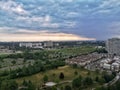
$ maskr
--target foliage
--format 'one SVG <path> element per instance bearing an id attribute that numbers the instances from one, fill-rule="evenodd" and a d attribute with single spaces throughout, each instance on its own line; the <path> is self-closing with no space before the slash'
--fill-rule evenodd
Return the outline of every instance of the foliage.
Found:
<path id="1" fill-rule="evenodd" d="M 120 81 L 119 81 L 113 85 L 106 87 L 102 87 L 104 86 L 96 88 L 95 90 L 120 90 Z"/>
<path id="2" fill-rule="evenodd" d="M 106 83 L 107 83 L 112 80 L 115 76 L 113 74 L 109 74 L 105 73 L 104 75 L 103 73 L 103 77 Z"/>
<path id="3" fill-rule="evenodd" d="M 74 88 L 78 88 L 82 85 L 81 81 L 82 83 L 82 77 L 80 75 L 79 77 L 74 79 L 72 82 L 73 89 Z"/>
<path id="4" fill-rule="evenodd" d="M 59 76 L 59 79 L 64 79 L 64 74 L 61 72 Z"/>
<path id="5" fill-rule="evenodd" d="M 78 72 L 76 71 L 73 73 L 76 75 L 78 75 Z"/>
<path id="6" fill-rule="evenodd" d="M 83 81 L 83 85 L 87 86 L 88 85 L 92 85 L 93 83 L 93 81 L 91 77 L 86 77 Z"/>
<path id="7" fill-rule="evenodd" d="M 96 52 L 101 53 L 108 53 L 105 48 L 101 48 L 103 49 L 96 49 Z"/>
<path id="8" fill-rule="evenodd" d="M 35 86 L 33 84 L 30 80 L 28 81 L 24 80 L 22 84 L 25 88 L 22 89 L 27 90 L 35 90 Z"/>
<path id="9" fill-rule="evenodd" d="M 72 90 L 71 86 L 67 85 L 66 85 L 64 90 Z"/>
<path id="10" fill-rule="evenodd" d="M 18 88 L 18 84 L 14 81 L 7 81 L 9 80 L 5 81 L 2 82 L 0 90 L 17 90 Z"/>
<path id="11" fill-rule="evenodd" d="M 43 77 L 43 81 L 46 82 L 48 81 L 48 76 L 46 75 Z"/>

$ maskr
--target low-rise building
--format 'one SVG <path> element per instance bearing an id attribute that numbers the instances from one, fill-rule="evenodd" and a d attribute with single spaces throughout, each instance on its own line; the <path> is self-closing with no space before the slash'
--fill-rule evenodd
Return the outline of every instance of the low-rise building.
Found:
<path id="1" fill-rule="evenodd" d="M 119 71 L 120 67 L 120 64 L 119 64 L 115 62 L 116 63 L 112 63 L 111 68 L 112 66 L 111 70 L 114 71 Z"/>
<path id="2" fill-rule="evenodd" d="M 9 53 L 7 54 L 12 53 L 15 51 L 9 49 L 8 47 L 0 46 L 0 53 L 7 53 L 5 54 Z"/>
<path id="3" fill-rule="evenodd" d="M 104 63 L 103 66 L 104 69 L 110 70 L 111 69 L 111 65 L 106 63 Z"/>
<path id="4" fill-rule="evenodd" d="M 73 58 L 69 59 L 66 60 L 67 65 L 68 64 L 76 64 L 82 66 L 84 66 L 97 60 L 103 57 L 103 55 L 101 54 L 95 53 L 91 53 L 93 54 L 83 55 Z"/>
<path id="5" fill-rule="evenodd" d="M 53 47 L 54 45 L 55 44 L 51 41 L 45 41 L 43 46 L 49 48 Z"/>
<path id="6" fill-rule="evenodd" d="M 117 71 L 119 71 L 120 69 L 120 57 L 118 56 L 113 57 L 115 58 L 107 58 L 100 61 L 100 68 L 102 68 L 106 70 Z"/>
<path id="7" fill-rule="evenodd" d="M 42 43 L 19 43 L 19 47 L 23 47 L 30 48 L 43 48 Z"/>

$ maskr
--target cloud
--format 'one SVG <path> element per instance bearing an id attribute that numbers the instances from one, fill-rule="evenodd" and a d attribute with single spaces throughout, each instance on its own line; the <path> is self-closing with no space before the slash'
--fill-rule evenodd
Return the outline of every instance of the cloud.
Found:
<path id="1" fill-rule="evenodd" d="M 46 41 L 50 40 L 55 41 L 65 41 L 80 40 L 96 40 L 93 38 L 87 38 L 78 36 L 73 34 L 61 33 L 44 33 L 40 34 L 0 34 L 1 38 L 0 37 L 0 41 Z"/>
<path id="2" fill-rule="evenodd" d="M 13 13 L 11 12 L 16 13 L 21 15 L 28 14 L 28 13 L 24 8 L 23 10 L 23 5 L 22 4 L 18 4 L 13 0 L 9 0 L 7 1 L 0 1 L 0 9 L 4 10 L 10 13 Z"/>
<path id="3" fill-rule="evenodd" d="M 51 17 L 48 15 L 46 15 L 45 18 L 45 22 L 47 22 L 47 23 L 51 21 Z"/>
<path id="4" fill-rule="evenodd" d="M 112 12 L 110 11 L 112 10 L 106 9 L 102 10 L 99 10 L 94 13 L 93 12 L 93 16 L 95 14 L 107 14 L 107 15 Z"/>
<path id="5" fill-rule="evenodd" d="M 26 17 L 23 16 L 19 16 L 15 19 L 19 22 L 20 21 L 28 22 L 29 23 L 36 22 L 41 23 L 39 22 L 43 23 L 46 23 L 46 17 L 38 17 L 34 16 L 30 17 L 31 16 L 24 16 Z"/>
<path id="6" fill-rule="evenodd" d="M 120 21 L 117 21 L 110 23 L 108 27 L 109 29 L 114 35 L 119 36 L 120 36 Z"/>
<path id="7" fill-rule="evenodd" d="M 97 6 L 99 7 L 94 8 L 93 16 L 95 14 L 99 15 L 100 14 L 101 15 L 102 13 L 102 16 L 106 16 L 107 13 L 107 17 L 112 17 L 110 16 L 114 17 L 118 14 L 116 13 L 119 13 L 120 7 L 119 8 L 120 4 L 120 1 L 118 0 L 101 0 L 101 3 Z"/>
<path id="8" fill-rule="evenodd" d="M 33 30 L 28 33 L 40 33 L 40 31 L 42 31 L 46 30 L 50 32 L 59 30 L 61 32 L 65 32 L 73 34 L 87 37 L 91 37 L 99 39 L 105 39 L 111 36 L 120 31 L 118 30 L 115 31 L 110 29 L 117 29 L 118 26 L 115 26 L 110 28 L 111 23 L 115 22 L 120 21 L 120 1 L 118 0 L 0 0 L 0 18 L 0 27 L 4 29 L 3 27 L 7 27 L 8 29 L 4 31 L 4 34 L 7 34 L 7 32 L 13 34 L 18 34 L 18 32 L 21 34 L 27 33 L 29 31 L 23 32 L 22 30 Z M 2 34 L 3 32 L 1 29 L 0 33 Z M 13 29 L 10 28 L 12 27 Z"/>
<path id="9" fill-rule="evenodd" d="M 34 31 L 36 30 L 28 30 L 20 29 L 15 32 L 15 31 L 11 33 L 11 31 L 9 29 L 6 33 L 5 31 L 8 29 L 6 28 L 4 28 L 5 30 L 0 29 L 1 34 L 0 32 L 0 34 L 1 38 L 0 36 L 0 41 L 46 41 L 50 40 L 55 41 L 64 41 L 79 40 L 96 40 L 93 38 L 89 38 L 80 36 L 73 34 L 68 33 L 58 32 L 51 31 L 51 32 L 48 30 Z M 9 31 L 10 33 L 8 33 Z"/>
<path id="10" fill-rule="evenodd" d="M 102 4 L 98 7 L 100 8 L 113 7 L 119 6 L 120 5 L 120 1 L 118 0 L 103 0 Z"/>

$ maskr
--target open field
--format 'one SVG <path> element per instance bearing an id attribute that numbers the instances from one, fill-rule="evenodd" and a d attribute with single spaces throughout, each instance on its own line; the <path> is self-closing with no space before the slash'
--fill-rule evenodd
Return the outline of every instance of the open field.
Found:
<path id="1" fill-rule="evenodd" d="M 51 81 L 58 83 L 62 81 L 71 80 L 75 79 L 74 78 L 79 76 L 80 75 L 83 77 L 85 77 L 89 75 L 90 76 L 91 76 L 94 80 L 95 76 L 100 76 L 94 72 L 92 72 L 88 73 L 90 72 L 84 69 L 75 68 L 68 66 L 62 66 L 64 67 L 60 67 L 57 69 L 51 70 L 44 72 L 39 73 L 31 76 L 19 78 L 14 80 L 16 80 L 20 85 L 23 81 L 24 80 L 30 80 L 37 86 L 41 86 L 43 83 L 43 76 L 46 75 L 48 76 L 50 82 Z M 59 74 L 62 72 L 63 72 L 65 77 L 64 80 L 60 80 L 59 78 Z M 75 75 L 74 72 L 77 71 L 78 73 L 78 75 Z"/>
<path id="2" fill-rule="evenodd" d="M 66 55 L 77 55 L 89 53 L 94 51 L 95 49 L 95 47 L 91 46 L 83 46 L 79 47 L 75 47 L 67 48 L 58 49 L 48 50 L 51 52 L 60 52 Z"/>

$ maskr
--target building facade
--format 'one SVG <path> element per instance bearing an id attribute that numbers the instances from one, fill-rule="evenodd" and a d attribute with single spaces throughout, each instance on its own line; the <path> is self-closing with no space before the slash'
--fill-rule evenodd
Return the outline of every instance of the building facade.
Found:
<path id="1" fill-rule="evenodd" d="M 55 44 L 51 41 L 45 41 L 44 43 L 44 47 L 53 47 L 54 45 Z"/>
<path id="2" fill-rule="evenodd" d="M 43 48 L 42 43 L 20 43 L 19 46 L 20 47 L 33 48 Z"/>
<path id="3" fill-rule="evenodd" d="M 113 39 L 108 39 L 106 43 L 106 48 L 109 54 L 114 55 L 115 54 L 116 55 L 120 55 L 120 39 L 118 38 L 111 38 Z"/>

